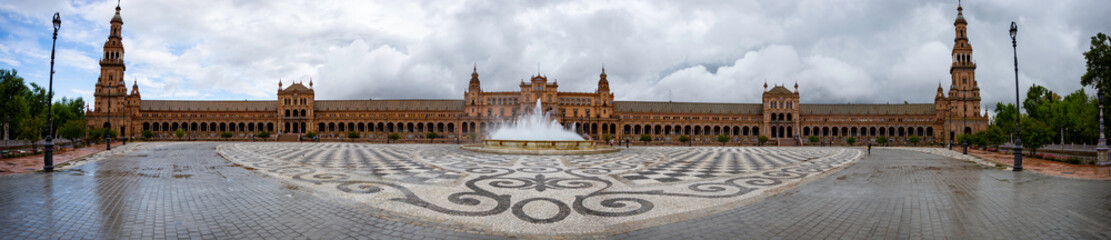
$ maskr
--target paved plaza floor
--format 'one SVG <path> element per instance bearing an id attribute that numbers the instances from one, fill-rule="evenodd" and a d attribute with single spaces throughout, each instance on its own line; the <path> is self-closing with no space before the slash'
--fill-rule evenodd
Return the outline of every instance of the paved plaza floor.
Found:
<path id="1" fill-rule="evenodd" d="M 0 237 L 26 239 L 213 238 L 217 239 L 274 238 L 456 239 L 524 237 L 667 239 L 861 238 L 932 239 L 1111 239 L 1111 182 L 1062 178 L 1027 172 L 1012 172 L 945 157 L 925 151 L 874 149 L 870 155 L 858 148 L 804 148 L 668 147 L 634 148 L 617 153 L 585 156 L 509 156 L 469 152 L 452 145 L 379 145 L 344 143 L 141 143 L 114 148 L 56 173 L 32 173 L 0 177 Z"/>

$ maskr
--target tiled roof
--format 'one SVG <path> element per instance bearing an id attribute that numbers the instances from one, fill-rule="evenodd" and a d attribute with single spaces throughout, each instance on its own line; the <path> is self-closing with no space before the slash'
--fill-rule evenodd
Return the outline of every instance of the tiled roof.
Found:
<path id="1" fill-rule="evenodd" d="M 463 111 L 464 107 L 463 100 L 318 100 L 314 102 L 316 111 L 370 111 L 393 110 L 420 111 Z"/>
<path id="2" fill-rule="evenodd" d="M 277 111 L 277 101 L 189 101 L 167 100 L 142 100 L 140 103 L 140 110 L 145 111 Z"/>
<path id="3" fill-rule="evenodd" d="M 773 94 L 792 94 L 794 93 L 782 86 L 775 86 L 769 91 L 768 92 L 768 93 Z"/>
<path id="4" fill-rule="evenodd" d="M 762 104 L 722 103 L 704 103 L 682 102 L 658 102 L 636 101 L 614 101 L 614 112 L 621 112 L 661 113 L 689 113 L 712 114 L 760 114 L 762 111 Z"/>
<path id="5" fill-rule="evenodd" d="M 288 87 L 282 90 L 283 91 L 294 91 L 305 92 L 310 91 L 310 89 L 302 84 L 300 83 L 293 83 Z"/>
<path id="6" fill-rule="evenodd" d="M 917 103 L 913 104 L 800 104 L 800 113 L 810 115 L 827 114 L 850 115 L 887 114 L 912 115 L 932 115 L 936 113 L 935 106 L 933 103 Z"/>

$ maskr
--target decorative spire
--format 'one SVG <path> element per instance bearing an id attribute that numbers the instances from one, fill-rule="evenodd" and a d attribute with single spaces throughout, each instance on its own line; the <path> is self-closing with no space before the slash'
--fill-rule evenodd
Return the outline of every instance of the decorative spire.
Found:
<path id="1" fill-rule="evenodd" d="M 766 80 L 764 82 L 763 88 L 764 86 L 765 91 L 766 91 L 768 86 Z"/>
<path id="2" fill-rule="evenodd" d="M 116 11 L 114 16 L 111 20 L 110 22 L 117 22 L 122 23 L 122 19 L 120 15 L 120 11 L 121 11 L 119 0 L 117 2 L 117 6 L 115 9 Z"/>
<path id="3" fill-rule="evenodd" d="M 958 0 L 958 6 L 957 11 L 958 9 L 958 14 L 955 24 L 968 24 L 963 16 L 963 8 L 961 5 L 960 0 Z"/>
<path id="4" fill-rule="evenodd" d="M 310 76 L 310 80 L 309 87 L 312 88 L 313 84 L 312 78 Z"/>
<path id="5" fill-rule="evenodd" d="M 796 80 L 794 86 L 794 87 L 797 93 L 798 85 L 797 81 Z"/>
<path id="6" fill-rule="evenodd" d="M 474 63 L 473 70 L 472 74 L 473 72 L 473 74 L 477 74 L 477 63 Z"/>

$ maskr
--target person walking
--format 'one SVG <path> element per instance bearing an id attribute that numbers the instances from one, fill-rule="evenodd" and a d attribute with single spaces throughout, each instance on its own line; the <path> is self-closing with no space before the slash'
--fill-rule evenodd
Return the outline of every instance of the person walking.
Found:
<path id="1" fill-rule="evenodd" d="M 870 155 L 870 151 L 872 147 L 872 145 L 870 141 L 867 145 L 867 154 Z"/>

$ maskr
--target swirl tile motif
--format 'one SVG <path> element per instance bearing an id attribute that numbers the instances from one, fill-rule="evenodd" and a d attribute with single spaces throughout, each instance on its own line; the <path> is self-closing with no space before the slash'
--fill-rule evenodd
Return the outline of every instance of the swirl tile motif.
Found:
<path id="1" fill-rule="evenodd" d="M 834 148 L 763 148 L 679 147 L 637 148 L 611 154 L 560 156 L 503 155 L 470 152 L 447 145 L 385 145 L 334 143 L 233 143 L 218 146 L 218 152 L 228 160 L 326 195 L 402 214 L 449 221 L 506 233 L 586 233 L 638 228 L 675 221 L 712 212 L 716 209 L 737 207 L 752 199 L 852 163 L 860 157 L 861 150 Z"/>

